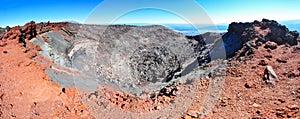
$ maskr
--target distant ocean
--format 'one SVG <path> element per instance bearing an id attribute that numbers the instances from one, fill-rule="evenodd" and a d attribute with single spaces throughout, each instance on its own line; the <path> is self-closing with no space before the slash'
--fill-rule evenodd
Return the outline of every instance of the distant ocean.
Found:
<path id="1" fill-rule="evenodd" d="M 286 28 L 287 26 L 289 30 L 292 31 L 298 31 L 300 34 L 300 24 L 285 24 Z"/>
<path id="2" fill-rule="evenodd" d="M 195 35 L 202 34 L 208 32 L 219 32 L 217 33 L 227 32 L 228 25 L 202 25 L 182 24 L 159 24 L 157 25 L 162 25 L 168 28 L 178 32 L 182 33 L 186 35 Z M 128 24 L 128 25 L 145 26 L 151 25 L 155 25 L 156 24 L 139 23 L 131 23 L 133 24 Z"/>
<path id="3" fill-rule="evenodd" d="M 199 25 L 183 24 L 165 24 L 163 25 L 171 29 L 184 34 L 187 35 L 196 35 L 208 32 L 219 32 L 217 33 L 227 32 L 228 25 Z"/>
<path id="4" fill-rule="evenodd" d="M 209 25 L 202 25 L 180 24 L 160 24 L 173 30 L 184 34 L 187 35 L 195 35 L 202 34 L 208 32 L 213 32 L 222 33 L 227 32 L 228 24 Z M 295 30 L 299 32 L 300 34 L 300 19 L 299 22 L 294 23 L 290 22 L 278 22 L 281 24 L 286 26 L 291 31 L 295 31 Z M 140 23 L 138 24 L 130 24 L 128 25 L 132 25 L 143 26 L 151 25 L 153 24 Z"/>
<path id="5" fill-rule="evenodd" d="M 198 25 L 182 24 L 165 24 L 163 25 L 171 29 L 184 34 L 187 35 L 196 35 L 208 32 L 215 32 L 222 33 L 227 32 L 228 25 Z M 300 24 L 286 24 L 282 23 L 282 25 L 284 25 L 291 31 L 296 31 L 300 32 Z"/>

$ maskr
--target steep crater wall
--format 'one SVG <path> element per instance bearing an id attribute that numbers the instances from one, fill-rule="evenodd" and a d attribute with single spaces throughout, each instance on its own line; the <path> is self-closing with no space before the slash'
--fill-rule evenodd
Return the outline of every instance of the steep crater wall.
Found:
<path id="1" fill-rule="evenodd" d="M 104 26 L 82 25 L 74 41 L 75 43 L 71 47 L 70 51 L 73 63 L 73 67 L 88 67 L 82 71 L 92 75 L 96 73 L 96 78 L 98 79 L 98 83 L 112 84 L 117 86 L 128 92 L 139 93 L 146 89 L 157 90 L 162 86 L 166 85 L 175 78 L 175 74 L 180 72 L 194 60 L 197 58 L 197 54 L 194 50 L 194 47 L 191 43 L 191 39 L 187 39 L 184 35 L 173 31 L 163 26 L 130 26 L 122 25 Z M 87 45 L 86 40 L 88 40 L 95 43 Z M 76 56 L 77 52 L 81 54 Z"/>

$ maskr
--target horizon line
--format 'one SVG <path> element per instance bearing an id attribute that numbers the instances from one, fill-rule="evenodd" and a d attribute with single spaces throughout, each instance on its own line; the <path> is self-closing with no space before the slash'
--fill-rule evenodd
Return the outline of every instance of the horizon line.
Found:
<path id="1" fill-rule="evenodd" d="M 209 26 L 216 25 L 229 25 L 230 23 L 237 22 L 245 22 L 243 21 L 233 21 L 229 23 L 218 23 L 212 24 L 196 23 L 192 24 L 188 23 L 141 23 L 143 22 L 139 23 L 118 23 L 104 24 L 100 24 L 86 23 L 81 21 L 73 20 L 66 20 L 56 21 L 58 20 L 52 21 L 48 20 L 44 21 L 37 22 L 38 21 L 30 20 L 35 22 L 38 23 L 40 23 L 45 22 L 43 23 L 50 21 L 52 23 L 66 22 L 71 23 L 79 24 L 96 25 L 211 25 Z M 290 20 L 274 20 L 278 22 L 278 23 L 287 22 L 298 22 L 296 23 L 292 23 L 295 24 L 300 24 L 300 19 L 292 19 Z M 23 23 L 23 25 L 18 24 L 12 25 L 10 25 L 0 26 L 0 28 L 5 28 L 7 26 L 11 27 L 18 26 L 24 26 L 25 24 L 31 22 L 29 21 L 25 23 Z M 252 21 L 244 21 L 247 22 L 253 22 L 254 20 Z M 274 19 L 270 19 L 268 20 L 272 20 Z M 260 21 L 259 19 L 258 21 Z"/>

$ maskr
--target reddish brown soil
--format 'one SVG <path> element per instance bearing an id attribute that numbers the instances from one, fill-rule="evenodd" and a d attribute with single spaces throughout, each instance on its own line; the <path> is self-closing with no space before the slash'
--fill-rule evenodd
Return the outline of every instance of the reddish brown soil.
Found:
<path id="1" fill-rule="evenodd" d="M 229 117 L 240 118 L 238 117 L 250 118 L 254 117 L 261 118 L 299 118 L 300 116 L 299 106 L 300 98 L 300 59 L 299 61 L 300 54 L 300 50 L 298 46 L 289 47 L 282 45 L 273 50 L 267 49 L 262 46 L 255 50 L 253 55 L 245 57 L 245 59 L 241 61 L 234 61 L 230 63 L 231 67 L 228 67 L 228 75 L 224 85 L 224 90 L 222 95 L 219 99 L 219 101 L 210 117 L 218 117 L 222 118 Z M 263 76 L 266 65 L 272 66 L 278 77 L 278 79 L 275 83 L 275 85 L 267 85 L 263 80 Z M 259 63 L 263 61 L 264 63 Z"/>
<path id="2" fill-rule="evenodd" d="M 61 89 L 57 83 L 50 82 L 48 77 L 44 71 L 46 67 L 42 65 L 37 63 L 35 60 L 36 57 L 42 57 L 38 55 L 33 45 L 27 42 L 27 48 L 23 47 L 23 44 L 18 42 L 17 38 L 18 38 L 20 33 L 17 27 L 15 27 L 3 36 L 6 38 L 0 41 L 0 58 L 1 56 L 0 65 L 0 118 L 59 118 L 92 118 L 87 111 L 85 106 L 81 103 L 80 99 L 77 95 L 75 88 L 68 87 L 68 88 Z M 11 33 L 18 35 L 8 35 L 8 37 L 4 36 Z M 21 28 L 25 29 L 28 25 Z M 31 36 L 26 36 L 27 39 Z"/>
<path id="3" fill-rule="evenodd" d="M 228 63 L 227 73 L 222 95 L 218 99 L 218 101 L 213 110 L 206 118 L 280 118 L 299 118 L 300 116 L 300 67 L 300 46 L 288 46 L 282 45 L 273 50 L 266 48 L 262 44 L 258 49 L 254 49 L 254 54 L 235 60 L 234 58 Z M 263 79 L 264 71 L 267 65 L 272 66 L 278 77 L 274 85 L 267 85 Z M 191 107 L 192 110 L 186 113 L 185 118 L 191 118 L 193 114 L 195 116 L 200 112 L 196 111 L 202 106 L 196 103 L 196 105 Z"/>

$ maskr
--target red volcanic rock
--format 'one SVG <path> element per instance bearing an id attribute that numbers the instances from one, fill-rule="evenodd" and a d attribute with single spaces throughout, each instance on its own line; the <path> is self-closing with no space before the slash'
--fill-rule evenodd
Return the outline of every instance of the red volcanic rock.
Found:
<path id="1" fill-rule="evenodd" d="M 36 24 L 34 21 L 30 21 L 32 22 L 27 23 L 23 26 L 17 26 L 7 29 L 7 32 L 0 34 L 0 40 L 6 41 L 7 40 L 16 40 L 20 43 L 22 43 L 25 48 L 27 43 L 26 40 L 30 40 L 38 35 L 49 31 L 54 30 L 58 31 L 64 27 L 67 27 L 68 22 L 67 24 L 67 22 L 49 23 L 51 22 L 45 23 L 40 23 Z"/>
<path id="2" fill-rule="evenodd" d="M 14 26 L 16 27 L 13 27 L 8 31 L 2 34 L 1 33 L 0 40 L 7 41 L 5 40 L 10 40 L 19 39 L 20 35 L 21 35 L 20 28 L 19 26 Z"/>
<path id="3" fill-rule="evenodd" d="M 34 21 L 32 21 L 26 24 L 22 27 L 21 31 L 25 36 L 24 35 L 25 39 L 29 39 L 29 40 L 35 37 L 36 37 L 37 33 L 36 29 L 36 25 Z"/>
<path id="4" fill-rule="evenodd" d="M 248 81 L 245 85 L 246 88 L 251 88 L 255 87 L 255 83 L 252 81 Z"/>

